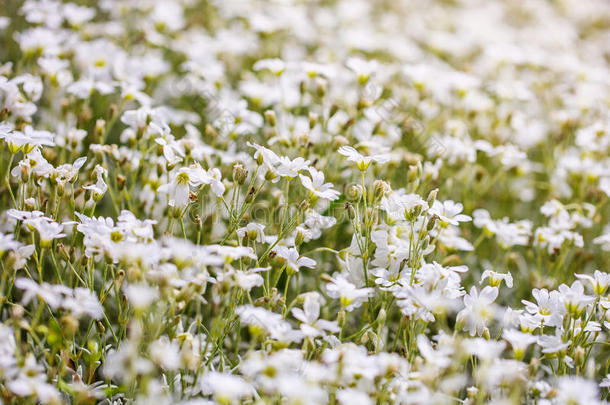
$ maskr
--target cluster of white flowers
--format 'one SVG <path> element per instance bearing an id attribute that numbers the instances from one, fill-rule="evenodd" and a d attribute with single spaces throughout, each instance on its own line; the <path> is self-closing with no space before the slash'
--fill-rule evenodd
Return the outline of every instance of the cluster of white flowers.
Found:
<path id="1" fill-rule="evenodd" d="M 0 404 L 354 404 L 606 404 L 610 393 L 610 4 L 604 0 L 510 1 L 256 0 L 22 0 L 1 2 L 0 19 Z"/>

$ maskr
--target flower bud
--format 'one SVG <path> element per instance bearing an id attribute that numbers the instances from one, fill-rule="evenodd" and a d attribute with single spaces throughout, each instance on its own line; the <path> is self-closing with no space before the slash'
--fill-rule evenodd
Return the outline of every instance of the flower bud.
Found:
<path id="1" fill-rule="evenodd" d="M 240 185 L 240 186 L 244 184 L 248 174 L 248 171 L 240 164 L 236 164 L 233 168 L 233 179 L 236 183 Z"/>
<path id="2" fill-rule="evenodd" d="M 340 107 L 335 104 L 333 104 L 330 108 L 329 115 L 329 119 L 335 115 L 338 112 L 339 108 Z"/>
<path id="3" fill-rule="evenodd" d="M 325 95 L 326 94 L 328 85 L 327 86 L 327 81 L 321 79 L 317 81 L 316 86 L 316 93 L 318 97 L 323 98 Z"/>
<path id="4" fill-rule="evenodd" d="M 585 354 L 585 350 L 580 346 L 578 346 L 574 351 L 574 356 L 573 354 L 575 365 L 578 367 L 582 367 L 585 363 L 586 358 Z"/>
<path id="5" fill-rule="evenodd" d="M 206 135 L 212 138 L 216 138 L 218 135 L 218 133 L 210 123 L 206 124 L 204 132 L 205 134 Z"/>
<path id="6" fill-rule="evenodd" d="M 379 326 L 379 329 L 381 329 L 385 323 L 387 314 L 384 308 L 381 308 L 379 312 L 377 317 L 377 321 Z"/>
<path id="7" fill-rule="evenodd" d="M 345 310 L 340 310 L 338 314 L 337 320 L 338 324 L 339 327 L 342 328 L 345 326 L 346 320 L 346 314 Z"/>
<path id="8" fill-rule="evenodd" d="M 431 207 L 436 200 L 436 199 L 438 192 L 438 188 L 434 188 L 428 195 L 427 200 L 428 205 Z"/>
<path id="9" fill-rule="evenodd" d="M 350 202 L 355 204 L 359 203 L 362 197 L 363 193 L 363 189 L 361 185 L 351 184 L 346 191 L 346 199 Z"/>
<path id="10" fill-rule="evenodd" d="M 36 209 L 36 204 L 35 199 L 30 197 L 30 198 L 25 199 L 24 203 L 27 210 L 32 211 Z"/>
<path id="11" fill-rule="evenodd" d="M 102 140 L 102 137 L 104 133 L 106 124 L 106 120 L 100 119 L 96 120 L 96 121 L 93 133 L 93 137 L 94 141 L 98 142 Z"/>
<path id="12" fill-rule="evenodd" d="M 390 191 L 390 185 L 386 182 L 382 180 L 375 180 L 374 185 L 374 202 L 376 203 L 380 201 L 386 193 Z"/>
<path id="13" fill-rule="evenodd" d="M 274 180 L 277 176 L 272 170 L 267 170 L 267 172 L 265 174 L 265 180 L 270 181 Z"/>
<path id="14" fill-rule="evenodd" d="M 299 229 L 295 237 L 295 246 L 298 247 L 304 242 L 305 238 L 305 234 L 302 229 Z"/>
<path id="15" fill-rule="evenodd" d="M 413 182 L 418 178 L 420 173 L 418 165 L 410 165 L 408 170 L 407 177 L 407 181 L 409 182 Z"/>
<path id="16" fill-rule="evenodd" d="M 356 215 L 353 205 L 348 202 L 347 202 L 345 206 L 346 209 L 348 214 L 348 218 L 351 220 L 354 220 Z"/>
<path id="17" fill-rule="evenodd" d="M 276 116 L 275 111 L 271 110 L 266 110 L 264 113 L 265 119 L 269 126 L 274 127 L 276 126 Z"/>
<path id="18" fill-rule="evenodd" d="M 338 135 L 333 138 L 334 147 L 337 148 L 350 144 L 346 137 L 339 135 Z"/>
<path id="19" fill-rule="evenodd" d="M 126 182 L 126 177 L 121 174 L 117 174 L 116 178 L 117 188 L 120 192 L 121 191 L 124 189 Z"/>
<path id="20" fill-rule="evenodd" d="M 62 332 L 65 336 L 69 338 L 73 337 L 78 330 L 79 324 L 77 319 L 70 315 L 65 315 L 60 319 L 60 323 Z"/>
<path id="21" fill-rule="evenodd" d="M 309 112 L 309 117 L 308 115 L 309 121 L 309 128 L 312 129 L 317 125 L 319 118 L 318 114 L 311 112 Z"/>
<path id="22" fill-rule="evenodd" d="M 24 316 L 25 312 L 25 311 L 24 307 L 18 304 L 13 304 L 13 306 L 11 308 L 11 314 L 14 320 L 19 320 Z"/>

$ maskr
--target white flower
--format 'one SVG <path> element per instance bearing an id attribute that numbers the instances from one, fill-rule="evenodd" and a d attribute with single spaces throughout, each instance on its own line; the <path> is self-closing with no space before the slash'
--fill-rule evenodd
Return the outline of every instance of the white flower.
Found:
<path id="1" fill-rule="evenodd" d="M 592 288 L 594 293 L 599 296 L 604 295 L 610 285 L 610 273 L 602 272 L 598 270 L 595 270 L 593 276 L 584 274 L 575 274 L 576 277 L 582 280 L 585 280 L 589 282 Z"/>
<path id="2" fill-rule="evenodd" d="M 374 60 L 365 60 L 360 58 L 352 57 L 346 61 L 346 66 L 357 74 L 359 83 L 364 84 L 367 82 L 371 75 L 378 71 L 379 67 L 379 63 Z"/>
<path id="3" fill-rule="evenodd" d="M 266 59 L 258 60 L 253 66 L 253 70 L 257 71 L 264 70 L 268 70 L 275 75 L 280 76 L 284 72 L 286 68 L 286 64 L 281 59 L 276 58 L 272 59 Z"/>
<path id="4" fill-rule="evenodd" d="M 19 131 L 3 132 L 3 138 L 9 146 L 9 150 L 14 153 L 23 148 L 24 153 L 28 153 L 35 149 L 38 146 L 54 146 L 54 139 L 55 135 L 47 131 L 35 130 L 30 126 L 26 126 L 23 132 Z"/>
<path id="5" fill-rule="evenodd" d="M 35 250 L 35 245 L 31 244 L 30 245 L 22 246 L 14 250 L 15 258 L 13 265 L 13 269 L 16 270 L 22 269 L 26 264 L 28 259 L 31 257 Z M 0 246 L 2 243 L 0 240 Z M 0 248 L 0 251 L 2 251 L 2 248 Z M 1 240 L 1 234 L 0 237 Z"/>
<path id="6" fill-rule="evenodd" d="M 179 345 L 174 341 L 170 341 L 167 336 L 161 336 L 160 338 L 151 343 L 149 350 L 151 355 L 151 358 L 165 370 L 176 370 L 181 367 L 180 349 Z"/>
<path id="7" fill-rule="evenodd" d="M 220 171 L 215 168 L 210 169 L 206 172 L 198 163 L 188 167 L 184 167 L 178 170 L 174 175 L 172 180 L 168 184 L 162 185 L 156 191 L 166 193 L 169 197 L 168 204 L 172 207 L 183 209 L 188 205 L 191 188 L 195 189 L 204 184 L 209 184 L 216 195 L 220 197 L 224 194 L 225 188 L 222 182 Z"/>
<path id="8" fill-rule="evenodd" d="M 329 297 L 334 298 L 339 298 L 341 304 L 347 311 L 351 311 L 361 306 L 369 297 L 373 295 L 374 290 L 371 288 L 359 288 L 347 279 L 347 277 L 342 274 L 338 274 L 331 279 L 331 282 L 326 285 L 326 289 Z"/>
<path id="9" fill-rule="evenodd" d="M 493 304 L 498 295 L 498 291 L 497 287 L 485 286 L 480 292 L 473 286 L 470 290 L 469 294 L 465 295 L 463 299 L 465 308 L 459 312 L 456 319 L 459 324 L 463 325 L 464 329 L 468 331 L 471 336 L 480 336 L 484 333 L 488 321 L 494 318 L 496 309 Z"/>
<path id="10" fill-rule="evenodd" d="M 73 182 L 77 179 L 79 170 L 85 163 L 87 159 L 86 157 L 82 157 L 75 160 L 73 164 L 65 164 L 58 167 L 52 170 L 51 175 L 52 179 L 62 186 L 69 182 Z"/>
<path id="11" fill-rule="evenodd" d="M 324 172 L 319 171 L 312 167 L 308 167 L 308 170 L 311 176 L 311 180 L 309 177 L 303 175 L 299 175 L 302 185 L 315 195 L 321 198 L 333 201 L 339 198 L 340 193 L 336 190 L 332 189 L 333 185 L 332 183 L 324 183 Z"/>
<path id="12" fill-rule="evenodd" d="M 0 254 L 9 250 L 16 250 L 21 246 L 22 246 L 20 242 L 14 240 L 14 235 L 9 233 L 10 234 L 4 234 L 0 233 Z"/>
<path id="13" fill-rule="evenodd" d="M 264 281 L 262 276 L 257 273 L 265 271 L 269 271 L 272 267 L 268 267 L 264 268 L 258 268 L 250 269 L 243 271 L 235 270 L 234 276 L 236 280 L 236 284 L 242 289 L 249 292 L 252 288 L 258 287 L 263 285 Z"/>
<path id="14" fill-rule="evenodd" d="M 47 378 L 43 367 L 37 364 L 33 354 L 28 353 L 23 366 L 19 371 L 17 376 L 6 384 L 8 389 L 16 395 L 20 397 L 28 397 L 34 395 L 42 404 L 55 404 L 61 402 L 61 396 L 55 387 L 47 383 Z"/>
<path id="15" fill-rule="evenodd" d="M 429 210 L 429 214 L 438 216 L 442 224 L 458 225 L 459 222 L 466 222 L 471 221 L 471 217 L 467 215 L 461 214 L 464 206 L 460 203 L 456 203 L 451 200 L 447 200 L 443 202 L 435 200 L 432 206 Z"/>
<path id="16" fill-rule="evenodd" d="M 300 327 L 305 336 L 313 337 L 326 336 L 325 330 L 332 332 L 339 332 L 339 328 L 336 321 L 327 321 L 319 318 L 320 312 L 320 306 L 322 299 L 321 295 L 316 292 L 306 293 L 303 305 L 303 309 L 297 308 L 293 308 L 291 311 L 295 318 L 302 322 Z"/>
<path id="17" fill-rule="evenodd" d="M 255 392 L 252 386 L 241 377 L 234 375 L 220 372 L 210 371 L 204 375 L 201 381 L 201 386 L 204 393 L 208 395 L 212 394 L 216 400 L 221 403 L 230 403 L 237 402 L 253 395 Z"/>
<path id="18" fill-rule="evenodd" d="M 593 239 L 593 243 L 601 245 L 601 248 L 605 251 L 610 251 L 610 232 L 608 232 L 604 234 Z"/>
<path id="19" fill-rule="evenodd" d="M 265 243 L 266 239 L 264 232 L 265 225 L 252 222 L 243 227 L 236 230 L 237 235 L 242 238 L 247 235 L 249 239 L 258 243 Z"/>
<path id="20" fill-rule="evenodd" d="M 72 294 L 66 297 L 62 303 L 62 307 L 70 311 L 74 316 L 79 317 L 83 315 L 87 315 L 94 319 L 102 319 L 104 312 L 104 310 L 98 299 L 91 290 L 79 287 L 74 289 Z"/>
<path id="21" fill-rule="evenodd" d="M 155 300 L 159 298 L 159 294 L 157 290 L 151 287 L 145 285 L 131 284 L 127 284 L 123 289 L 126 296 L 130 303 L 135 309 L 142 310 L 148 308 Z"/>
<path id="22" fill-rule="evenodd" d="M 84 186 L 83 188 L 92 192 L 93 198 L 96 202 L 100 200 L 104 195 L 107 191 L 108 187 L 104 179 L 108 174 L 107 169 L 100 165 L 95 165 L 94 171 L 96 178 L 96 183 L 93 185 Z"/>
<path id="23" fill-rule="evenodd" d="M 489 277 L 489 284 L 494 287 L 499 287 L 499 286 L 503 280 L 508 288 L 513 288 L 513 280 L 512 276 L 510 272 L 505 273 L 501 273 L 491 270 L 485 270 L 481 277 L 481 283 Z"/>
<path id="24" fill-rule="evenodd" d="M 49 221 L 46 217 L 42 217 L 28 222 L 28 224 L 34 227 L 37 231 L 39 235 L 41 243 L 43 247 L 49 246 L 54 239 L 58 239 L 62 238 L 67 235 L 63 232 L 64 228 L 64 224 L 59 224 L 53 221 Z"/>
<path id="25" fill-rule="evenodd" d="M 573 376 L 560 377 L 557 388 L 557 393 L 554 400 L 559 405 L 589 405 L 604 404 L 599 398 L 598 388 L 594 381 L 587 380 L 581 377 Z"/>
<path id="26" fill-rule="evenodd" d="M 422 357 L 430 364 L 436 367 L 445 368 L 451 364 L 451 356 L 453 353 L 453 349 L 449 346 L 439 344 L 436 350 L 435 350 L 427 336 L 424 334 L 419 334 L 417 337 L 417 347 Z"/>
<path id="27" fill-rule="evenodd" d="M 585 295 L 584 291 L 584 287 L 581 282 L 577 280 L 569 288 L 566 284 L 561 284 L 558 289 L 561 295 L 561 299 L 567 312 L 575 316 L 579 316 L 586 305 L 591 303 L 596 299 L 593 297 Z"/>
<path id="28" fill-rule="evenodd" d="M 536 301 L 536 304 L 526 300 L 522 300 L 522 302 L 525 306 L 526 311 L 530 314 L 534 315 L 540 319 L 546 326 L 561 326 L 562 321 L 565 310 L 560 300 L 560 296 L 559 292 L 555 291 L 550 292 L 546 289 L 539 289 L 533 288 L 532 294 Z"/>
<path id="29" fill-rule="evenodd" d="M 298 157 L 293 160 L 285 156 L 281 156 L 277 165 L 275 169 L 278 175 L 282 177 L 287 177 L 288 179 L 292 179 L 298 175 L 300 171 L 307 169 L 310 161 L 305 159 L 301 157 Z"/>
<path id="30" fill-rule="evenodd" d="M 63 301 L 65 295 L 71 294 L 72 290 L 66 286 L 60 285 L 52 285 L 45 282 L 40 284 L 33 280 L 25 278 L 17 278 L 15 282 L 15 286 L 20 289 L 24 290 L 21 302 L 24 306 L 28 304 L 35 298 L 39 298 L 51 307 L 50 308 L 55 309 L 59 308 Z"/>
<path id="31" fill-rule="evenodd" d="M 314 260 L 304 256 L 300 256 L 296 248 L 289 248 L 285 246 L 279 245 L 273 250 L 276 252 L 277 256 L 283 258 L 286 262 L 286 268 L 293 272 L 298 272 L 301 267 L 313 268 L 316 264 Z"/>
<path id="32" fill-rule="evenodd" d="M 538 338 L 537 344 L 542 348 L 542 353 L 551 354 L 556 354 L 564 351 L 568 348 L 571 343 L 571 341 L 564 342 L 561 335 L 543 335 Z"/>
<path id="33" fill-rule="evenodd" d="M 522 360 L 525 354 L 527 347 L 537 341 L 536 337 L 530 334 L 521 332 L 515 329 L 507 329 L 503 332 L 502 337 L 510 343 L 513 349 L 513 354 L 517 360 Z"/>
<path id="34" fill-rule="evenodd" d="M 339 148 L 338 153 L 342 154 L 342 155 L 347 157 L 349 161 L 356 163 L 357 168 L 361 171 L 366 171 L 372 161 L 383 164 L 389 161 L 389 156 L 385 154 L 378 154 L 369 156 L 365 156 L 356 151 L 357 150 L 350 146 L 343 146 Z"/>
<path id="35" fill-rule="evenodd" d="M 338 390 L 336 396 L 339 404 L 344 405 L 373 405 L 374 401 L 364 392 L 351 388 L 347 388 Z"/>
<path id="36" fill-rule="evenodd" d="M 250 305 L 237 307 L 236 312 L 243 323 L 250 326 L 251 331 L 255 334 L 268 334 L 270 338 L 282 342 L 297 342 L 302 340 L 302 332 L 293 330 L 290 324 L 283 319 L 282 315 L 274 313 L 263 308 Z"/>

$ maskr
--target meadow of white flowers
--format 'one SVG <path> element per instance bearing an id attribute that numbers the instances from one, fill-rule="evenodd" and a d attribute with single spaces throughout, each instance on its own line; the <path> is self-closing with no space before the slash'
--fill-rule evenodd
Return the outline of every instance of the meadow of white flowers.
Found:
<path id="1" fill-rule="evenodd" d="M 610 397 L 610 4 L 605 0 L 102 0 L 96 1 L 0 0 L 0 404 L 106 404 L 179 405 L 236 404 L 601 404 Z"/>

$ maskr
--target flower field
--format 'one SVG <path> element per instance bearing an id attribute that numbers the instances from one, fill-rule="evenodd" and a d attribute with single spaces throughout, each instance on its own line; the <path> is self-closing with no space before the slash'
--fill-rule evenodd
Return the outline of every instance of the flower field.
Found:
<path id="1" fill-rule="evenodd" d="M 610 3 L 604 0 L 227 0 L 0 0 L 0 404 L 206 405 L 211 404 L 361 405 L 376 404 L 607 404 L 610 391 Z"/>

